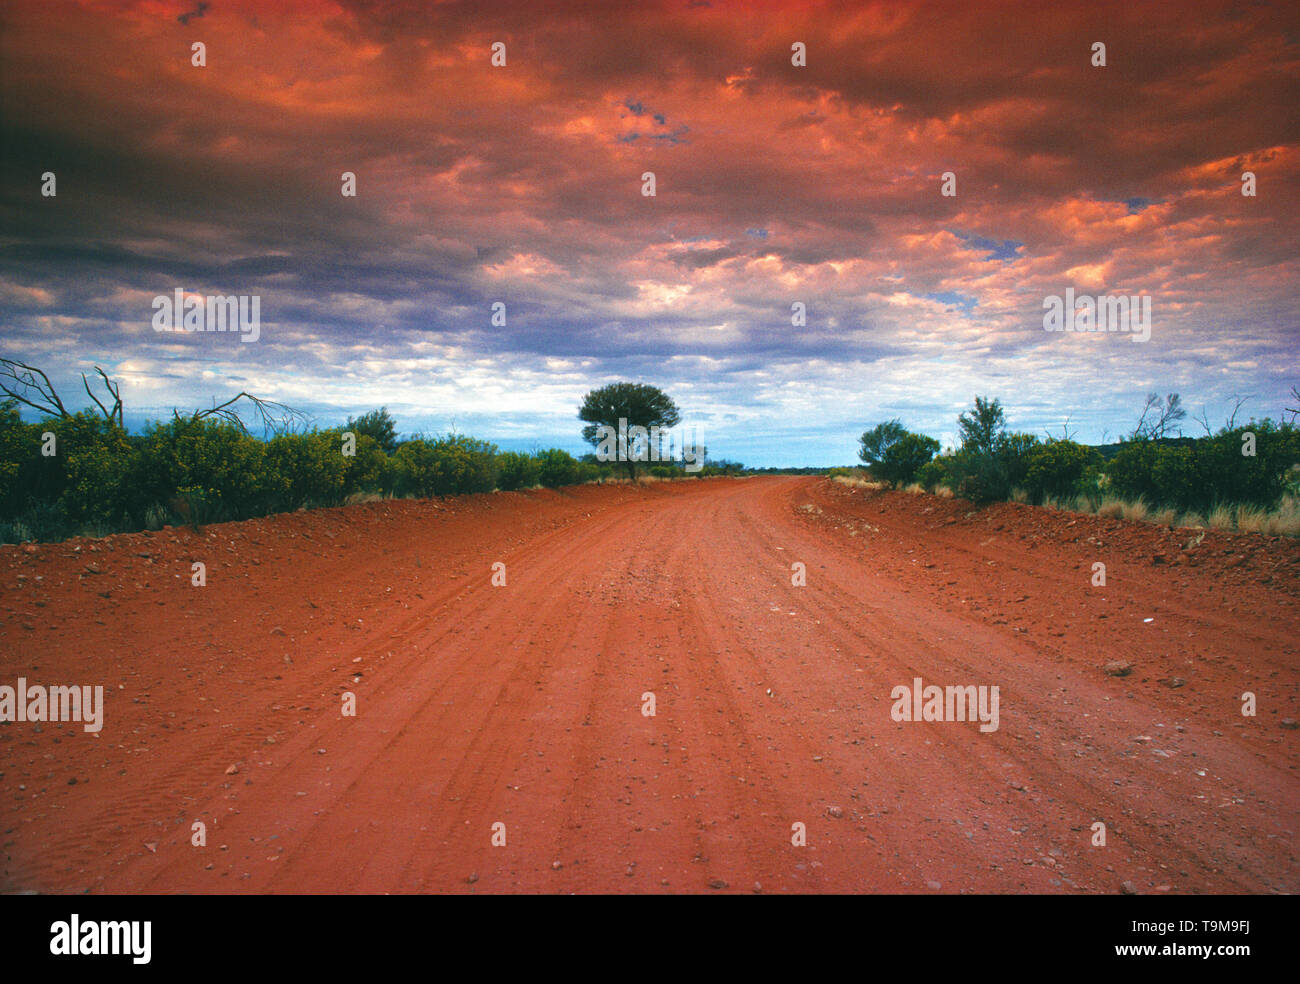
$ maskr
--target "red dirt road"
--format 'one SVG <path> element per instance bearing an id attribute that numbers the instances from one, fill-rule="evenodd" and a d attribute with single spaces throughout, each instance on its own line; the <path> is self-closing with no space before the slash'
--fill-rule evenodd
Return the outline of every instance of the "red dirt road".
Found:
<path id="1" fill-rule="evenodd" d="M 500 494 L 437 502 L 396 501 L 208 527 L 0 550 L 0 685 L 104 685 L 104 728 L 88 735 L 80 723 L 0 723 L 0 890 L 68 893 L 741 892 L 1116 893 L 1297 892 L 1300 543 L 1212 533 L 1185 550 L 1193 534 L 1005 504 L 978 511 L 965 502 L 847 488 L 818 478 L 775 477 Z M 926 684 L 999 686 L 999 729 L 982 734 L 978 722 L 893 721 L 891 690 L 918 677 Z M 191 586 L 191 562 L 206 563 L 207 586 Z M 1114 659 L 1134 664 L 1123 678 L 1102 671 Z M 1106 587 L 1092 586 L 1092 564 L 1106 563 Z M 1257 716 L 1242 716 L 1243 692 L 1256 694 Z M 194 822 L 206 824 L 206 847 L 191 846 Z M 792 586 L 792 563 L 806 564 L 806 586 Z M 341 714 L 343 693 L 356 694 L 356 717 Z M 806 825 L 806 846 L 792 846 L 792 824 Z M 506 586 L 492 585 L 493 563 L 505 563 Z M 654 693 L 656 716 L 642 715 L 643 693 Z M 1106 846 L 1094 846 L 1094 822 L 1105 823 Z M 504 824 L 505 846 L 493 846 L 493 824 Z"/>

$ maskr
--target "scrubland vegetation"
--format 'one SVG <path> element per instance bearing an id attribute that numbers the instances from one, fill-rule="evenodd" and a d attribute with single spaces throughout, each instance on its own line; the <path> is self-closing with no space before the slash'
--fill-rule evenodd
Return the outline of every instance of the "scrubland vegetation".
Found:
<path id="1" fill-rule="evenodd" d="M 1268 417 L 1241 425 L 1230 419 L 1219 431 L 1198 439 L 1167 436 L 1185 414 L 1175 393 L 1162 402 L 1152 394 L 1133 433 L 1118 444 L 1098 448 L 1076 443 L 1064 435 L 1041 440 L 1033 434 L 1009 432 L 1000 401 L 977 397 L 974 406 L 958 418 L 961 446 L 938 455 L 938 441 L 909 431 L 897 420 L 884 422 L 861 435 L 859 456 L 866 466 L 865 475 L 855 476 L 841 469 L 837 479 L 848 483 L 961 496 L 974 502 L 1013 501 L 1157 524 L 1300 536 L 1300 431 L 1293 420 L 1279 424 Z"/>
<path id="2" fill-rule="evenodd" d="M 493 444 L 461 434 L 422 436 L 399 442 L 392 417 L 382 408 L 333 428 L 286 432 L 262 440 L 230 416 L 175 415 L 172 420 L 151 424 L 142 435 L 128 434 L 115 417 L 84 411 L 28 422 L 21 421 L 16 400 L 0 401 L 0 542 L 48 541 L 75 535 L 99 535 L 182 524 L 204 524 L 384 497 L 427 497 L 539 487 L 555 488 L 594 481 L 627 481 L 625 467 L 553 448 L 527 453 L 501 451 Z M 667 461 L 648 468 L 648 477 L 659 480 L 735 473 L 741 466 L 725 462 L 708 464 L 693 474 Z"/>

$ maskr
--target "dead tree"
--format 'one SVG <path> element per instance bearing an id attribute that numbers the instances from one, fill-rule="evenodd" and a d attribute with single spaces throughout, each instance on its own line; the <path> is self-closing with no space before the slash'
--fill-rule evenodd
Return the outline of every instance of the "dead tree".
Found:
<path id="1" fill-rule="evenodd" d="M 1060 438 L 1054 437 L 1050 430 L 1045 427 L 1045 432 L 1048 442 L 1058 441 L 1072 441 L 1074 435 L 1077 431 L 1071 431 L 1069 427 L 1070 417 L 1068 414 L 1062 426 L 1062 433 Z"/>
<path id="2" fill-rule="evenodd" d="M 1180 395 L 1175 393 L 1168 394 L 1166 400 L 1162 402 L 1158 393 L 1149 393 L 1140 418 L 1131 438 L 1137 440 L 1159 439 L 1168 436 L 1177 424 L 1187 416 L 1186 411 L 1181 405 Z"/>
<path id="3" fill-rule="evenodd" d="M 1224 430 L 1231 431 L 1235 429 L 1238 415 L 1243 406 L 1253 396 L 1240 396 L 1233 394 L 1234 405 L 1231 414 L 1225 419 Z M 1204 407 L 1200 416 L 1191 418 L 1199 423 L 1206 433 L 1206 437 L 1213 437 L 1213 432 L 1208 421 L 1208 413 Z"/>
<path id="4" fill-rule="evenodd" d="M 47 375 L 40 369 L 15 360 L 0 357 L 0 380 L 9 380 L 21 390 L 14 390 L 7 382 L 0 382 L 0 388 L 7 396 L 48 416 L 67 418 L 72 416 L 63 403 Z M 92 390 L 85 372 L 81 373 L 84 389 L 109 423 L 122 428 L 122 403 L 119 385 L 113 382 L 97 364 L 95 370 L 112 400 L 111 406 L 107 406 Z"/>
<path id="5" fill-rule="evenodd" d="M 262 425 L 263 432 L 275 435 L 294 432 L 310 423 L 310 418 L 303 412 L 274 401 L 258 398 L 242 390 L 234 397 L 220 404 L 185 415 L 174 409 L 173 414 L 178 419 L 184 417 L 194 420 L 199 420 L 214 417 L 239 428 L 244 434 L 251 434 L 234 405 L 243 398 L 250 402 Z"/>
<path id="6" fill-rule="evenodd" d="M 62 418 L 72 417 L 46 373 L 38 368 L 15 360 L 0 357 L 0 390 L 9 397 L 47 416 Z M 261 399 L 241 390 L 238 395 L 220 404 L 185 414 L 173 409 L 175 418 L 199 420 L 213 416 L 237 427 L 245 434 L 250 433 L 235 405 L 241 400 L 249 401 L 262 425 L 263 433 L 280 434 L 293 431 L 310 423 L 308 415 L 278 402 Z M 123 428 L 123 406 L 119 385 L 109 378 L 102 368 L 94 366 L 111 400 L 111 405 L 99 398 L 91 389 L 86 374 L 82 373 L 83 387 L 109 423 Z"/>

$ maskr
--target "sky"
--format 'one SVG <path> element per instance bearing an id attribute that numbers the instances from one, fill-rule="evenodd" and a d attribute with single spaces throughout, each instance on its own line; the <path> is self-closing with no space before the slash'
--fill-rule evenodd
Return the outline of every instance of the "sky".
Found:
<path id="1" fill-rule="evenodd" d="M 514 450 L 555 446 L 583 452 L 577 410 L 586 391 L 621 379 L 661 386 L 711 455 L 759 466 L 852 464 L 861 432 L 888 418 L 954 445 L 957 415 L 979 395 L 1001 399 L 1012 429 L 1102 443 L 1133 430 L 1147 392 L 1176 393 L 1217 431 L 1240 397 L 1247 415 L 1279 417 L 1300 377 L 1300 6 L 1293 3 L 992 3 L 462 2 L 9 2 L 0 11 L 0 355 L 44 368 L 71 408 L 88 405 L 80 375 L 100 365 L 120 385 L 129 428 L 248 392 L 304 410 L 322 427 L 383 404 L 405 434 L 460 431 Z M 1074 294 L 1151 297 L 1150 334 L 1044 331 L 1044 300 Z M 258 335 L 156 330 L 154 298 L 184 295 L 259 297 Z"/>

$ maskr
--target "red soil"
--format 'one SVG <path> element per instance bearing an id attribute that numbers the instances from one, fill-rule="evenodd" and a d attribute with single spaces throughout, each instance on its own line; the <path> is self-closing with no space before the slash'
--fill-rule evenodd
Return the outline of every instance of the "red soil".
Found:
<path id="1" fill-rule="evenodd" d="M 0 549 L 0 685 L 103 684 L 107 695 L 102 732 L 87 735 L 79 723 L 0 723 L 0 890 L 12 892 L 753 892 L 1120 892 L 1297 892 L 1297 861 L 1300 543 L 1213 533 L 1188 550 L 1191 533 L 1004 504 L 977 511 L 965 502 L 853 489 L 819 479 L 774 477 L 376 503 L 209 527 Z M 975 722 L 894 722 L 890 691 L 919 677 L 927 683 L 1000 686 L 1000 729 L 986 735 Z M 207 586 L 191 586 L 191 561 L 206 563 Z M 190 846 L 194 821 L 207 824 L 207 847 Z M 807 565 L 807 586 L 791 586 L 791 563 Z M 1242 692 L 1256 693 L 1258 716 L 1242 716 Z M 1131 675 L 1107 676 L 1104 663 L 1131 661 Z M 341 694 L 356 693 L 357 716 L 341 715 Z M 1092 587 L 1093 562 L 1106 563 L 1106 587 Z M 1094 821 L 1106 823 L 1106 847 L 1092 846 Z M 806 824 L 807 846 L 791 845 L 793 823 Z M 506 846 L 491 846 L 493 823 L 505 823 Z M 507 586 L 490 583 L 496 561 L 506 564 Z M 656 695 L 656 717 L 641 714 L 645 691 Z"/>

